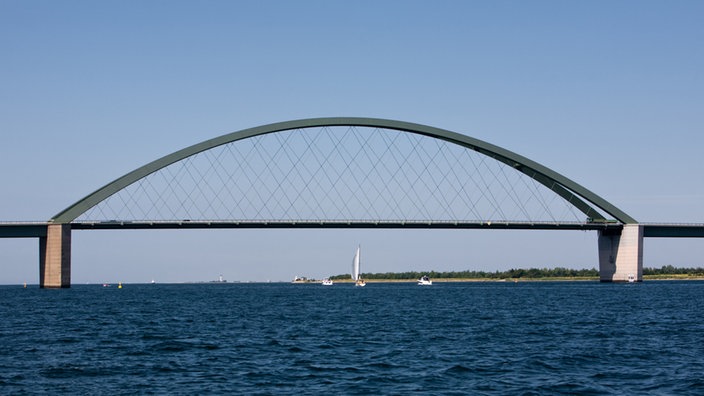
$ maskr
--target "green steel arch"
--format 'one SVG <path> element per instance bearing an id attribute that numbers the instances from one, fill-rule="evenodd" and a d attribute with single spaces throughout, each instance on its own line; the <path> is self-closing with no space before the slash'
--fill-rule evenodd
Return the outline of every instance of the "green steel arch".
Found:
<path id="1" fill-rule="evenodd" d="M 485 155 L 514 168 L 542 184 L 569 202 L 589 218 L 599 221 L 607 220 L 593 207 L 598 208 L 620 222 L 626 224 L 637 223 L 637 221 L 607 201 L 570 179 L 527 158 L 492 144 L 454 132 L 419 124 L 385 119 L 346 117 L 333 117 L 296 120 L 265 125 L 231 133 L 202 142 L 172 153 L 145 165 L 113 181 L 85 197 L 56 215 L 50 221 L 54 223 L 70 223 L 89 209 L 131 184 L 163 168 L 183 159 L 218 146 L 260 135 L 296 129 L 316 127 L 351 126 L 381 128 L 419 134 L 457 144 Z"/>

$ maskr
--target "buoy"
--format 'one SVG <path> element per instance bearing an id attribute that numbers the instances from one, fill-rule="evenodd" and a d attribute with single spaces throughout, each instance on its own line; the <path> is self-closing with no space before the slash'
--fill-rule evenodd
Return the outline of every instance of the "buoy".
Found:
<path id="1" fill-rule="evenodd" d="M 118 288 L 120 288 L 121 290 L 122 286 L 121 282 L 120 281 L 118 284 Z"/>
<path id="2" fill-rule="evenodd" d="M 25 289 L 27 286 L 26 281 L 23 286 Z"/>

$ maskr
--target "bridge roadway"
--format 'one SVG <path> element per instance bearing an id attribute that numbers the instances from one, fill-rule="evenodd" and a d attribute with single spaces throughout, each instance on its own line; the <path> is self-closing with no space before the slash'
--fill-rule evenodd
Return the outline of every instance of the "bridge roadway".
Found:
<path id="1" fill-rule="evenodd" d="M 437 221 L 327 221 L 308 220 L 300 221 L 228 221 L 181 220 L 177 221 L 127 221 L 71 222 L 71 230 L 109 230 L 132 229 L 190 229 L 267 228 L 328 228 L 332 229 L 355 228 L 380 229 L 468 229 L 563 230 L 599 231 L 606 233 L 619 233 L 623 228 L 623 224 L 612 222 L 509 222 L 503 221 L 495 222 Z M 704 237 L 704 224 L 642 223 L 644 237 Z M 46 237 L 48 222 L 0 222 L 0 238 L 19 238 Z"/>

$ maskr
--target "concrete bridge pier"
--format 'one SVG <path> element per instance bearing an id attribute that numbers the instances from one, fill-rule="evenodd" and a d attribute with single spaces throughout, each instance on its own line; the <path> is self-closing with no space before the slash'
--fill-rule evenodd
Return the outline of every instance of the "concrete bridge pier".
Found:
<path id="1" fill-rule="evenodd" d="M 643 264 L 643 226 L 638 224 L 625 224 L 622 230 L 618 231 L 599 231 L 598 241 L 599 259 L 600 282 L 627 282 L 631 281 L 642 282 Z"/>
<path id="2" fill-rule="evenodd" d="M 50 224 L 47 228 L 47 233 L 46 237 L 40 237 L 39 245 L 40 251 L 40 288 L 69 288 L 71 277 L 71 224 Z"/>

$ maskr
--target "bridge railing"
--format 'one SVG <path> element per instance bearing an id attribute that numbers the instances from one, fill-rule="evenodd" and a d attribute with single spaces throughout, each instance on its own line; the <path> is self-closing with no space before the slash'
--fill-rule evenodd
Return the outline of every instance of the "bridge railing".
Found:
<path id="1" fill-rule="evenodd" d="M 46 225 L 49 223 L 46 221 L 1 221 L 0 219 L 0 226 L 25 225 Z"/>
<path id="2" fill-rule="evenodd" d="M 71 223 L 73 229 L 140 229 L 189 228 L 399 228 L 423 228 L 456 229 L 486 228 L 497 229 L 535 229 L 588 230 L 621 229 L 623 225 L 619 223 L 583 222 L 529 221 L 465 221 L 443 220 L 436 221 L 416 220 L 287 220 L 197 220 L 183 219 L 185 220 L 169 221 L 160 220 L 150 221 L 122 221 L 118 220 L 100 221 L 75 221 Z"/>
<path id="3" fill-rule="evenodd" d="M 673 222 L 668 222 L 664 223 L 662 222 L 639 222 L 639 224 L 646 226 L 657 226 L 674 227 L 672 226 L 679 227 L 704 227 L 704 223 L 695 223 Z"/>

